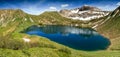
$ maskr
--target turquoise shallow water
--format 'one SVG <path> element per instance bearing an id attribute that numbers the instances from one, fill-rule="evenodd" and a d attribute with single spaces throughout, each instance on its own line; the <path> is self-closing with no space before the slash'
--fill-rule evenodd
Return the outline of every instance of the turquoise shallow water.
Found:
<path id="1" fill-rule="evenodd" d="M 81 50 L 93 51 L 96 50 L 103 50 L 107 49 L 110 44 L 110 43 L 109 39 L 106 38 L 102 36 L 94 30 L 93 29 L 85 28 L 78 28 L 70 26 L 66 26 L 54 25 L 48 25 L 39 27 L 34 25 L 35 26 L 32 26 L 26 29 L 24 32 L 31 35 L 37 35 L 45 37 L 53 41 L 67 46 L 74 49 Z"/>

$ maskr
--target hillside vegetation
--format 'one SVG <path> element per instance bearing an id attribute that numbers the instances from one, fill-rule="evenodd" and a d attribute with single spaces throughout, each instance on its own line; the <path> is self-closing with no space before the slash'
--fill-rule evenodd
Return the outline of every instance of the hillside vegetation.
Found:
<path id="1" fill-rule="evenodd" d="M 67 47 L 47 39 L 48 38 L 45 38 L 40 36 L 32 35 L 28 35 L 20 32 L 22 31 L 28 27 L 34 25 L 66 25 L 77 26 L 75 25 L 80 26 L 87 26 L 91 25 L 91 22 L 94 22 L 98 20 L 92 20 L 92 21 L 88 23 L 88 21 L 84 22 L 83 21 L 73 20 L 63 17 L 57 12 L 45 12 L 42 14 L 37 16 L 33 15 L 31 15 L 27 14 L 22 11 L 18 9 L 19 10 L 14 10 L 10 9 L 12 10 L 0 10 L 0 57 L 97 57 L 95 56 L 100 57 L 120 57 L 120 51 L 113 50 L 115 51 L 109 50 L 92 51 L 87 51 L 77 50 Z M 30 41 L 25 41 L 25 39 L 27 39 Z"/>
<path id="2" fill-rule="evenodd" d="M 99 25 L 97 29 L 100 33 L 101 34 L 110 39 L 111 40 L 111 44 L 110 49 L 113 50 L 120 50 L 120 43 L 119 45 L 120 41 L 120 7 L 119 7 L 116 9 L 108 15 L 105 19 L 106 20 L 108 21 L 106 21 L 102 24 L 100 26 Z"/>

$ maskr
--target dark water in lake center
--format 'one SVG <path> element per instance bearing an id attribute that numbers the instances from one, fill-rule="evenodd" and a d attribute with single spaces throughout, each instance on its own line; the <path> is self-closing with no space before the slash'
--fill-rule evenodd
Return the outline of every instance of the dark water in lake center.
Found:
<path id="1" fill-rule="evenodd" d="M 40 27 L 36 26 L 32 26 L 26 29 L 25 32 L 26 33 L 32 35 L 37 35 L 45 37 L 51 40 L 56 42 L 67 46 L 74 49 L 83 50 L 93 51 L 96 50 L 103 50 L 107 48 L 108 48 L 109 44 L 110 46 L 110 41 L 106 38 L 102 36 L 92 29 L 86 28 L 78 28 L 70 26 L 66 26 L 54 25 L 45 25 L 47 26 L 42 26 Z"/>

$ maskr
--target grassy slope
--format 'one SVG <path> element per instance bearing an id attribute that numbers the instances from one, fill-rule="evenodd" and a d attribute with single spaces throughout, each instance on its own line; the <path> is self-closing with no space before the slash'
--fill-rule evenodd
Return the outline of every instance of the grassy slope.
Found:
<path id="1" fill-rule="evenodd" d="M 100 57 L 104 57 L 102 56 L 109 57 L 113 57 L 111 56 L 119 57 L 120 55 L 119 56 L 119 51 L 90 51 L 92 52 L 87 51 L 75 50 L 62 45 L 58 44 L 47 39 L 43 37 L 33 36 L 27 35 L 22 33 L 18 33 L 23 30 L 29 26 L 37 24 L 51 24 L 64 25 L 68 25 L 73 24 L 73 25 L 77 24 L 81 24 L 81 21 L 79 21 L 75 20 L 75 21 L 65 18 L 61 16 L 56 12 L 46 12 L 39 16 L 30 15 L 20 12 L 22 11 L 17 11 L 14 13 L 13 14 L 16 19 L 14 22 L 9 22 L 6 27 L 0 27 L 0 48 L 1 46 L 0 51 L 0 57 L 97 57 L 95 56 Z M 28 38 L 32 40 L 30 43 L 25 43 L 22 38 L 24 38 L 24 37 Z M 32 22 L 28 19 L 31 18 L 35 21 L 33 22 Z M 27 21 L 24 20 L 24 18 L 27 18 Z M 8 20 L 14 19 L 12 18 Z"/>
<path id="2" fill-rule="evenodd" d="M 21 10 L 14 10 L 16 11 L 12 10 L 7 10 L 6 9 L 7 13 L 6 12 L 5 15 L 7 16 L 0 17 L 5 19 L 1 22 L 3 22 L 0 27 L 0 48 L 5 48 L 3 49 L 1 49 L 0 52 L 2 52 L 4 50 L 4 54 L 2 53 L 0 53 L 0 56 L 3 57 L 7 57 L 5 56 L 12 57 L 17 57 L 15 56 L 20 57 L 20 56 L 24 57 L 24 55 L 29 57 L 41 57 L 41 56 L 45 57 L 49 56 L 50 57 L 68 57 L 70 52 L 71 52 L 70 50 L 65 47 L 61 45 L 57 44 L 56 43 L 46 39 L 42 37 L 33 36 L 29 36 L 25 34 L 19 33 L 19 32 L 23 30 L 29 26 L 41 23 L 43 24 L 43 22 L 37 22 L 40 21 L 48 21 L 51 19 L 45 20 L 40 17 L 41 16 L 34 16 L 23 13 Z M 22 38 L 23 38 L 26 37 L 32 40 L 31 41 L 30 43 L 25 43 Z M 31 18 L 33 19 L 34 18 L 34 22 L 31 22 L 30 19 Z M 36 52 L 38 52 L 38 55 L 33 53 Z M 48 24 L 51 22 L 46 22 L 44 23 Z M 31 54 L 29 55 L 27 55 L 26 52 L 29 53 Z M 26 21 L 25 22 L 25 17 L 28 20 Z M 5 11 L 3 10 L 1 10 L 0 12 Z M 11 13 L 13 14 L 9 13 L 7 12 L 13 12 Z M 15 18 L 15 19 L 13 22 L 12 20 Z M 6 24 L 6 26 L 2 26 L 5 24 Z M 9 53 L 8 55 L 4 55 L 8 53 Z M 3 13 L 5 12 L 1 13 L 1 16 Z M 36 17 L 35 19 L 34 17 L 35 17 Z M 7 14 L 9 15 L 6 15 Z M 35 51 L 34 50 L 35 48 Z M 55 54 L 52 54 L 53 53 Z M 9 55 L 11 56 L 8 56 Z"/>
<path id="3" fill-rule="evenodd" d="M 110 38 L 111 42 L 111 45 L 109 49 L 112 50 L 120 50 L 120 15 L 119 17 L 120 11 L 120 7 L 117 8 L 117 9 L 110 14 L 109 15 L 108 17 L 110 17 L 110 19 L 100 26 L 99 26 L 97 30 L 103 35 L 109 38 Z M 115 16 L 114 17 L 114 15 L 115 15 Z"/>

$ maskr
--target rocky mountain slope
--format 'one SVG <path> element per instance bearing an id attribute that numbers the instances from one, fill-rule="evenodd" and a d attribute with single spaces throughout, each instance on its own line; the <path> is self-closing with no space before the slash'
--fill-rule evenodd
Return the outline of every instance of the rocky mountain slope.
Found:
<path id="1" fill-rule="evenodd" d="M 100 23 L 102 24 L 99 24 L 98 29 L 99 30 L 102 32 L 100 33 L 105 32 L 105 33 L 103 34 L 107 36 L 108 34 L 109 38 L 115 38 L 119 36 L 120 36 L 119 32 L 120 30 L 119 31 L 120 27 L 120 21 L 119 23 L 120 19 L 120 7 L 119 7 L 112 12 L 106 17 L 104 17 L 104 21 Z"/>
<path id="2" fill-rule="evenodd" d="M 98 32 L 111 40 L 111 44 L 110 49 L 115 50 L 119 50 L 120 48 L 120 43 L 119 45 L 120 41 L 120 6 L 117 8 L 107 16 L 103 18 L 103 22 L 102 22 L 96 25 L 99 25 L 95 28 L 98 28 L 96 29 Z"/>
<path id="3" fill-rule="evenodd" d="M 60 11 L 61 15 L 65 17 L 79 20 L 86 20 L 84 21 L 89 20 L 96 19 L 107 15 L 110 13 L 107 11 L 103 11 L 100 9 L 99 8 L 86 5 L 85 5 L 80 8 L 73 9 L 69 10 L 65 9 Z"/>

